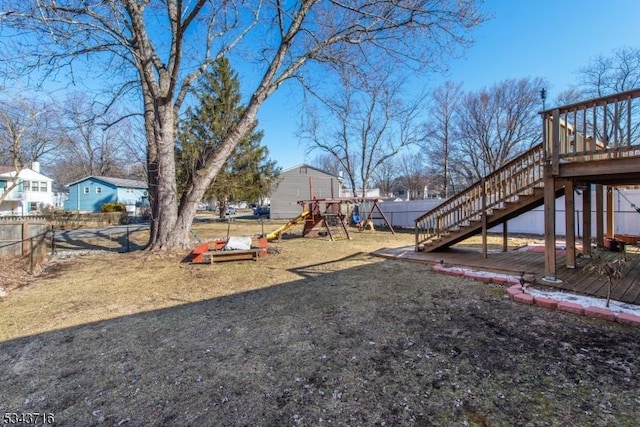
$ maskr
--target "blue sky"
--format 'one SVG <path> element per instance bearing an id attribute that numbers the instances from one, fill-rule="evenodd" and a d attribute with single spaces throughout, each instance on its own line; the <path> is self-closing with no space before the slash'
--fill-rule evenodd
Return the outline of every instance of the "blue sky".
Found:
<path id="1" fill-rule="evenodd" d="M 463 90 L 478 90 L 508 78 L 539 77 L 549 80 L 547 106 L 551 106 L 552 100 L 562 91 L 569 88 L 576 78 L 576 71 L 581 67 L 588 65 L 592 59 L 600 55 L 608 56 L 617 48 L 628 46 L 635 47 L 640 46 L 640 0 L 488 0 L 481 8 L 491 18 L 474 32 L 475 43 L 460 59 L 451 60 L 449 72 L 427 76 L 420 84 L 427 90 L 435 88 L 447 80 L 463 84 Z M 287 87 L 283 87 L 266 102 L 259 114 L 260 128 L 266 133 L 262 143 L 268 146 L 272 159 L 285 169 L 313 159 L 315 153 L 305 157 L 306 148 L 296 135 L 300 105 L 294 93 Z"/>

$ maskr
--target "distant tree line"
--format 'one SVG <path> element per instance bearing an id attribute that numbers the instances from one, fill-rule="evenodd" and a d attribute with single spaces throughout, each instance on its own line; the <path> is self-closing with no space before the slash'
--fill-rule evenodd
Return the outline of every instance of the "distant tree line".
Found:
<path id="1" fill-rule="evenodd" d="M 383 195 L 389 195 L 395 190 L 413 199 L 427 197 L 426 188 L 430 197 L 449 197 L 479 179 L 496 170 L 513 158 L 541 142 L 542 126 L 539 113 L 543 108 L 542 89 L 549 93 L 550 82 L 540 77 L 527 77 L 518 79 L 507 79 L 476 91 L 464 91 L 462 84 L 449 81 L 438 87 L 427 96 L 404 97 L 401 86 L 393 86 L 395 96 L 391 101 L 376 99 L 373 92 L 349 93 L 350 99 L 359 99 L 359 104 L 324 105 L 315 104 L 302 128 L 302 135 L 307 139 L 310 152 L 317 152 L 313 165 L 336 174 L 342 171 L 350 180 L 349 186 L 360 189 L 379 188 Z M 576 71 L 576 85 L 558 92 L 553 101 L 546 101 L 547 108 L 634 89 L 640 87 L 640 49 L 625 47 L 594 59 Z M 325 125 L 322 133 L 318 133 L 317 120 L 321 111 L 333 119 L 321 121 Z M 402 111 L 397 117 L 384 109 Z"/>

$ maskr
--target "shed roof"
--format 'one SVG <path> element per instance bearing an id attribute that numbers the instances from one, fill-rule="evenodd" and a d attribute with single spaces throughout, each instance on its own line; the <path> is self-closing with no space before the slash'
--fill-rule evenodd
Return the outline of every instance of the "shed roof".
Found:
<path id="1" fill-rule="evenodd" d="M 331 173 L 317 167 L 313 166 L 303 163 L 304 164 L 299 164 L 295 166 L 289 168 L 280 172 L 282 173 L 280 174 L 292 171 L 304 167 L 315 170 L 324 174 L 331 176 L 336 176 Z"/>

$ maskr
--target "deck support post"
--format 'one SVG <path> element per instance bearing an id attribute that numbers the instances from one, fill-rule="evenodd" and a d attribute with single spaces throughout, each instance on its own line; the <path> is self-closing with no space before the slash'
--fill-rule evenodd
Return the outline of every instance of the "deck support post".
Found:
<path id="1" fill-rule="evenodd" d="M 582 244 L 583 248 L 582 253 L 585 258 L 590 258 L 592 254 L 591 249 L 591 186 L 589 183 L 584 190 L 582 194 L 583 221 L 583 237 Z"/>
<path id="2" fill-rule="evenodd" d="M 613 216 L 614 208 L 614 201 L 613 194 L 614 186 L 607 186 L 606 189 L 607 189 L 606 194 L 607 194 L 606 205 L 606 235 L 610 238 L 614 239 L 614 214 Z"/>
<path id="3" fill-rule="evenodd" d="M 545 243 L 545 276 L 543 280 L 551 282 L 556 282 L 556 254 L 555 247 L 556 243 L 555 236 L 555 184 L 552 172 L 551 165 L 545 165 L 544 188 L 544 221 Z"/>
<path id="4" fill-rule="evenodd" d="M 565 264 L 567 268 L 576 268 L 576 251 L 575 244 L 576 240 L 575 235 L 575 203 L 574 184 L 573 180 L 566 180 L 564 185 L 565 189 L 565 224 L 566 264 Z"/>
<path id="5" fill-rule="evenodd" d="M 502 248 L 502 252 L 507 252 L 508 250 L 508 230 L 507 221 L 506 221 L 504 222 L 503 223 L 503 233 Z"/>
<path id="6" fill-rule="evenodd" d="M 604 213 L 603 190 L 603 185 L 599 184 L 595 184 L 595 189 L 596 216 L 596 239 L 597 247 L 604 247 L 604 236 L 603 225 Z"/>
<path id="7" fill-rule="evenodd" d="M 481 188 L 482 220 L 481 218 L 482 224 L 482 252 L 483 258 L 488 258 L 487 243 L 487 215 L 486 208 L 487 210 L 486 195 L 486 183 L 484 177 L 481 181 Z"/>

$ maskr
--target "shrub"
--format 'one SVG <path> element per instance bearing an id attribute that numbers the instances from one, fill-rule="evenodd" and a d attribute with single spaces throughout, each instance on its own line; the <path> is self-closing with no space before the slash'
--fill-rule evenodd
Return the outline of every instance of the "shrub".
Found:
<path id="1" fill-rule="evenodd" d="M 105 213 L 114 212 L 125 212 L 126 208 L 124 204 L 120 203 L 110 202 L 111 203 L 106 203 L 101 206 L 101 212 Z"/>

